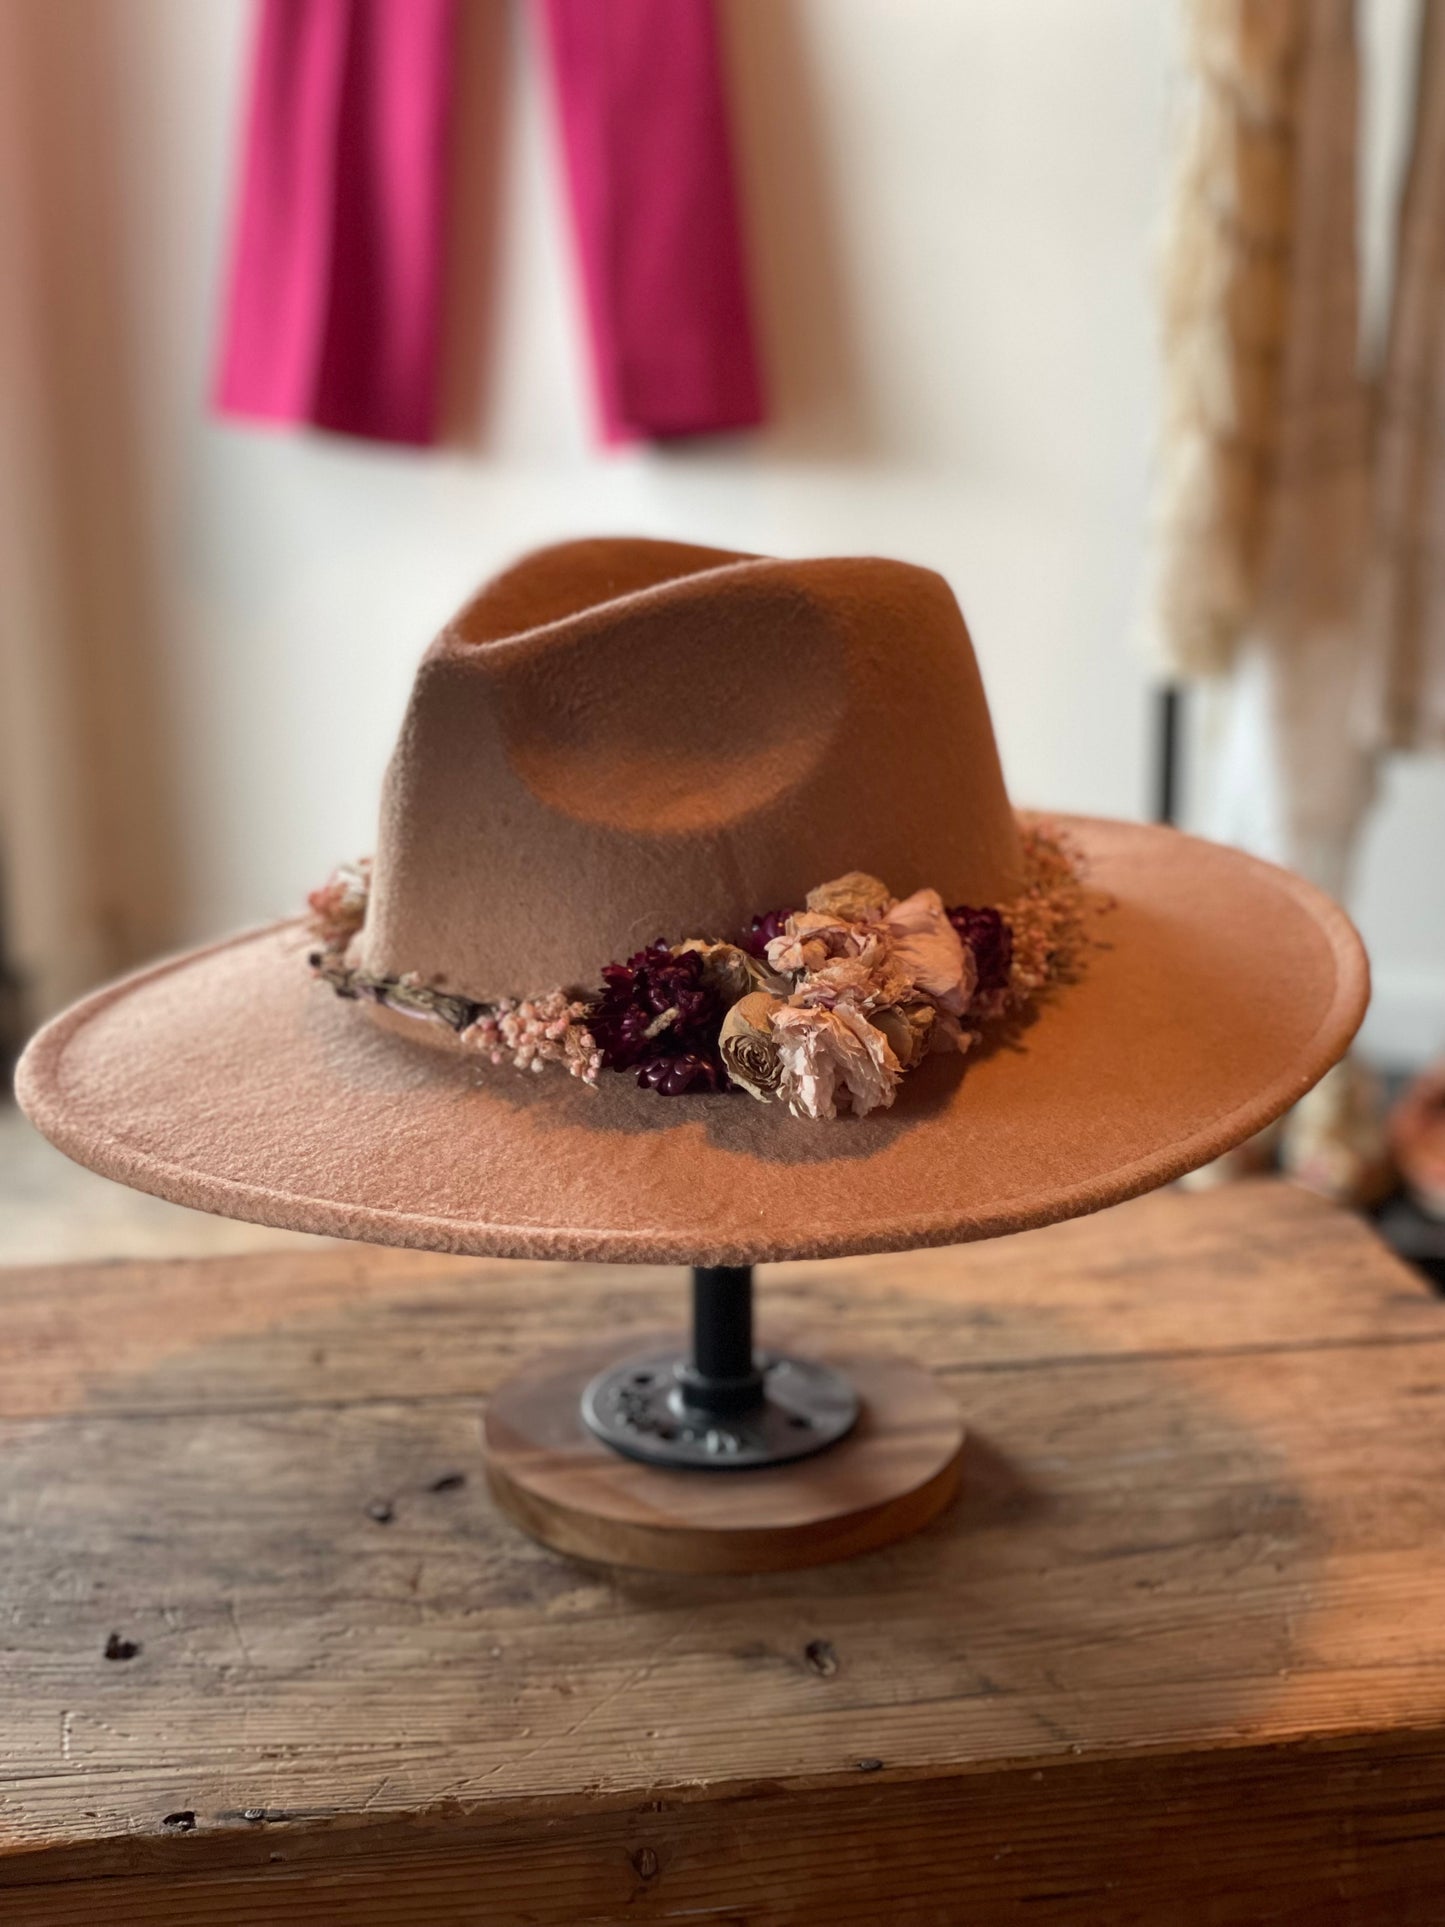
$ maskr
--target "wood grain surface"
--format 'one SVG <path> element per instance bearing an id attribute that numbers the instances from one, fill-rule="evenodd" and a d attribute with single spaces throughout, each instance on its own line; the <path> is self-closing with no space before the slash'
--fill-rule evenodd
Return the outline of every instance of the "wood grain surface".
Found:
<path id="1" fill-rule="evenodd" d="M 1196 1197 L 1164 1195 L 994 1245 L 764 1270 L 760 1328 L 829 1330 L 842 1348 L 915 1354 L 943 1376 L 970 1425 L 959 1500 L 917 1537 L 842 1565 L 748 1578 L 654 1575 L 568 1563 L 495 1515 L 482 1478 L 480 1419 L 489 1390 L 538 1352 L 604 1331 L 626 1337 L 681 1317 L 686 1281 L 672 1272 L 439 1259 L 374 1249 L 0 1273 L 0 1919 L 6 1927 L 303 1921 L 314 1927 L 468 1927 L 598 1921 L 1436 1923 L 1445 1917 L 1445 1310 L 1354 1221 L 1306 1196 L 1264 1184 Z"/>

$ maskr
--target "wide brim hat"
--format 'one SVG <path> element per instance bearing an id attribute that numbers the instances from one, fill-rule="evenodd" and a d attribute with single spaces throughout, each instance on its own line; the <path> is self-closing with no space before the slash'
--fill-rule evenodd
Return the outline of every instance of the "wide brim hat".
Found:
<path id="1" fill-rule="evenodd" d="M 104 1175 L 187 1206 L 290 1229 L 443 1251 L 550 1259 L 738 1264 L 940 1244 L 1008 1233 L 1120 1202 L 1204 1164 L 1275 1120 L 1342 1055 L 1362 1018 L 1369 984 L 1361 944 L 1343 911 L 1293 874 L 1167 828 L 1061 816 L 1050 821 L 1080 859 L 1090 903 L 1088 957 L 1019 1024 L 965 1057 L 930 1057 L 908 1074 L 891 1109 L 815 1122 L 734 1092 L 666 1098 L 608 1073 L 595 1089 L 565 1075 L 521 1076 L 421 1035 L 426 1028 L 333 996 L 306 968 L 314 940 L 299 918 L 166 961 L 95 993 L 49 1024 L 28 1047 L 16 1081 L 23 1108 L 60 1150 Z M 362 960 L 482 999 L 591 975 L 638 940 L 723 931 L 849 868 L 872 870 L 900 894 L 927 885 L 973 903 L 1007 896 L 1017 844 L 967 632 L 947 587 L 929 572 L 880 561 L 789 563 L 620 540 L 546 550 L 488 586 L 427 652 L 388 778 Z"/>

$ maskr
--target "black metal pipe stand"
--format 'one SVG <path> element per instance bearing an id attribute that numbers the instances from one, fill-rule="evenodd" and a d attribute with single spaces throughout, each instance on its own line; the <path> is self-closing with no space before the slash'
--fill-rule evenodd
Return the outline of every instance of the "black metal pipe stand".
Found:
<path id="1" fill-rule="evenodd" d="M 692 1327 L 689 1359 L 678 1378 L 683 1402 L 698 1413 L 724 1417 L 740 1415 L 759 1405 L 765 1396 L 765 1378 L 754 1352 L 754 1281 L 752 1267 L 697 1267 L 692 1270 Z"/>
<path id="2" fill-rule="evenodd" d="M 695 1267 L 692 1272 L 692 1329 L 687 1343 L 623 1360 L 589 1383 L 582 1400 L 582 1417 L 591 1431 L 612 1449 L 650 1463 L 680 1468 L 744 1470 L 782 1463 L 821 1451 L 846 1435 L 856 1421 L 859 1403 L 847 1376 L 820 1361 L 795 1355 L 756 1352 L 754 1334 L 754 1281 L 752 1267 Z"/>

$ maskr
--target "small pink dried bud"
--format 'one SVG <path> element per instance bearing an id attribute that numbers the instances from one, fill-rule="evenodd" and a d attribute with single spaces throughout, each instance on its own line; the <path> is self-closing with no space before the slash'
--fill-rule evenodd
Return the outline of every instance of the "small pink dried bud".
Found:
<path id="1" fill-rule="evenodd" d="M 308 925 L 312 933 L 329 949 L 342 950 L 363 927 L 371 881 L 372 859 L 366 858 L 355 863 L 339 865 L 324 884 L 308 895 Z"/>

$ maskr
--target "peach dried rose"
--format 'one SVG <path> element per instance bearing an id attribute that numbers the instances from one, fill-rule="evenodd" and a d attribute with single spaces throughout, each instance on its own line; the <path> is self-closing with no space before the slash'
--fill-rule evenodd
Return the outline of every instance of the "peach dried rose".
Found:
<path id="1" fill-rule="evenodd" d="M 910 980 L 894 963 L 889 946 L 881 942 L 872 946 L 868 956 L 834 958 L 802 976 L 796 983 L 792 1001 L 831 1008 L 844 1003 L 866 1012 L 907 999 L 911 990 Z"/>
<path id="2" fill-rule="evenodd" d="M 912 985 L 945 1010 L 960 1017 L 966 1010 L 976 987 L 976 970 L 971 954 L 948 919 L 940 894 L 934 889 L 922 889 L 892 906 L 881 922 L 890 942 L 894 961 Z"/>
<path id="3" fill-rule="evenodd" d="M 777 972 L 794 975 L 818 969 L 833 957 L 872 958 L 880 952 L 881 940 L 876 928 L 819 912 L 803 911 L 788 917 L 783 934 L 766 945 L 767 962 Z"/>
<path id="4" fill-rule="evenodd" d="M 795 1115 L 818 1119 L 836 1117 L 842 1107 L 859 1116 L 892 1104 L 902 1068 L 886 1037 L 857 1011 L 845 1005 L 834 1009 L 788 1004 L 772 1014 L 772 1035 L 781 1060 L 780 1094 Z"/>

